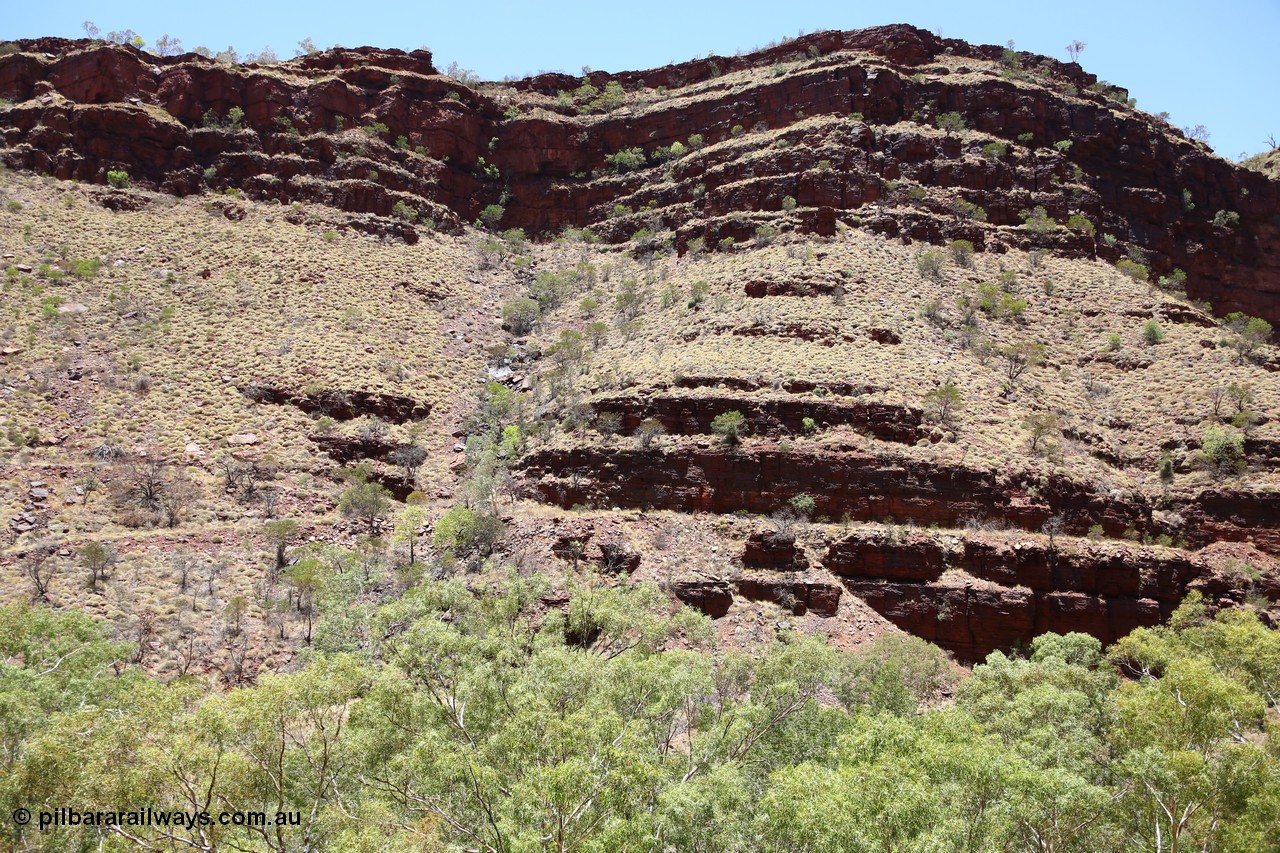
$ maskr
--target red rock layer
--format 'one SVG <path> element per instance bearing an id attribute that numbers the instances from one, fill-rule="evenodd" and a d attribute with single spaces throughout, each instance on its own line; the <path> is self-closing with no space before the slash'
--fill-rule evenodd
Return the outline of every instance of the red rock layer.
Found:
<path id="1" fill-rule="evenodd" d="M 748 57 L 713 58 L 609 78 L 650 101 L 592 117 L 520 109 L 521 93 L 566 91 L 583 81 L 562 75 L 541 75 L 489 96 L 435 74 L 429 53 L 370 49 L 338 50 L 273 66 L 226 66 L 191 55 L 161 59 L 124 47 L 49 39 L 19 42 L 24 52 L 0 59 L 0 97 L 19 102 L 3 111 L 3 162 L 67 178 L 104 182 L 107 169 L 124 168 L 137 181 L 179 194 L 234 186 L 258 197 L 323 202 L 349 210 L 388 215 L 398 201 L 443 223 L 474 219 L 483 206 L 506 199 L 505 225 L 550 232 L 568 225 L 596 227 L 611 239 L 626 239 L 644 223 L 641 216 L 612 216 L 620 201 L 678 231 L 680 245 L 695 236 L 744 238 L 754 232 L 753 216 L 782 216 L 791 227 L 832 234 L 837 219 L 858 210 L 863 227 L 924 240 L 970 239 L 987 250 L 1044 245 L 1064 254 L 1119 259 L 1129 244 L 1146 251 L 1157 275 L 1178 266 L 1190 273 L 1189 292 L 1223 311 L 1242 310 L 1280 321 L 1280 183 L 1217 158 L 1162 122 L 1088 87 L 1097 81 L 1075 66 L 1023 54 L 1021 80 L 1003 78 L 993 67 L 1002 50 L 940 39 L 912 27 L 884 27 L 850 33 L 822 32 Z M 643 171 L 614 176 L 604 158 L 627 147 L 650 152 L 698 133 L 710 148 Z M 1016 227 L 1019 211 L 1040 205 L 1060 223 L 1077 211 L 1122 242 L 1112 247 L 1079 230 L 1035 235 Z M 979 136 L 944 136 L 931 128 L 938 114 L 956 110 Z M 243 130 L 201 128 L 205 114 L 222 120 L 234 106 L 244 110 Z M 985 209 L 989 223 L 968 220 L 953 207 L 961 199 Z M 371 140 L 331 131 L 379 124 L 388 130 Z M 724 72 L 760 68 L 746 83 L 718 85 Z M 1008 144 L 1005 155 L 984 157 L 981 148 L 994 139 Z M 1219 210 L 1239 212 L 1236 226 L 1214 225 Z M 910 183 L 929 189 L 926 198 L 907 199 Z M 601 88 L 608 76 L 596 71 L 591 78 Z M 800 209 L 782 212 L 789 195 Z"/>

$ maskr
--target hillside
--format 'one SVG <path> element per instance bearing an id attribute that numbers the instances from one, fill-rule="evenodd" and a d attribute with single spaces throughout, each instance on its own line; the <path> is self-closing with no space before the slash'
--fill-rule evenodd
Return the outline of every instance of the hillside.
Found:
<path id="1" fill-rule="evenodd" d="M 427 52 L 339 48 L 272 65 L 237 65 L 84 40 L 22 40 L 0 59 L 0 251 L 5 276 L 0 344 L 0 656 L 0 801 L 25 808 L 298 809 L 302 829 L 54 830 L 14 836 L 37 849 L 190 845 L 203 849 L 512 850 L 1162 849 L 1170 836 L 1212 850 L 1274 849 L 1280 773 L 1268 736 L 1280 691 L 1280 359 L 1270 323 L 1280 321 L 1280 185 L 1264 160 L 1233 166 L 1074 64 L 898 27 L 814 34 L 741 57 L 713 57 L 647 71 L 487 82 L 441 75 Z M 1165 785 L 1195 800 L 1185 821 L 1168 816 Z"/>
<path id="2" fill-rule="evenodd" d="M 276 571 L 256 558 L 266 518 L 295 519 L 304 538 L 352 546 L 361 526 L 335 514 L 351 463 L 402 500 L 415 489 L 428 501 L 427 528 L 457 503 L 500 515 L 507 533 L 498 553 L 525 553 L 542 572 L 614 561 L 725 622 L 726 640 L 762 641 L 770 606 L 844 644 L 898 625 L 971 659 L 1050 630 L 1087 630 L 1107 642 L 1166 616 L 1190 587 L 1230 600 L 1277 591 L 1270 568 L 1279 547 L 1275 351 L 1222 314 L 1241 308 L 1274 318 L 1276 185 L 1213 156 L 1073 66 L 893 28 L 811 36 L 751 57 L 711 59 L 635 74 L 467 85 L 436 74 L 424 52 L 333 51 L 270 67 L 226 66 L 195 56 L 156 58 L 124 46 L 42 40 L 0 60 L 7 164 L 51 177 L 6 176 L 5 251 L 16 314 L 7 334 L 10 519 L 14 555 L 51 540 L 68 572 L 84 540 L 114 541 L 135 579 L 115 581 L 117 600 L 84 594 L 69 576 L 50 591 L 116 620 L 198 632 L 237 593 L 246 599 L 260 666 L 291 646 L 271 603 Z M 86 483 L 125 484 L 153 459 L 182 487 L 180 515 L 80 495 Z M 515 425 L 514 443 L 480 455 L 474 390 L 490 379 L 520 399 L 484 430 Z M 208 564 L 207 601 L 178 607 L 172 561 Z M 728 440 L 714 434 L 716 416 L 743 416 Z M 1206 437 L 1230 457 L 1201 465 Z M 426 462 L 396 467 L 409 446 Z"/>
<path id="3" fill-rule="evenodd" d="M 1261 153 L 1242 161 L 1240 166 L 1262 172 L 1275 180 L 1280 180 L 1280 149 L 1274 149 Z"/>

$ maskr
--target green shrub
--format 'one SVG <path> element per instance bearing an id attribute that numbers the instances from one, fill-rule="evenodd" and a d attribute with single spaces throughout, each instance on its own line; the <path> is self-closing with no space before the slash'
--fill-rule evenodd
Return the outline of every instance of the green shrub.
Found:
<path id="1" fill-rule="evenodd" d="M 1023 210 L 1019 215 L 1028 230 L 1036 234 L 1045 234 L 1056 230 L 1059 226 L 1049 215 L 1044 207 L 1038 206 L 1031 211 Z"/>
<path id="2" fill-rule="evenodd" d="M 82 259 L 72 262 L 69 272 L 76 277 L 84 279 L 90 279 L 97 275 L 101 268 L 101 261 L 95 258 L 93 259 Z"/>
<path id="3" fill-rule="evenodd" d="M 706 281 L 698 281 L 690 284 L 690 297 L 687 303 L 687 307 L 691 309 L 695 309 L 699 307 L 705 299 L 710 287 Z"/>
<path id="4" fill-rule="evenodd" d="M 1029 415 L 1022 425 L 1029 433 L 1028 445 L 1031 453 L 1036 454 L 1042 449 L 1048 449 L 1050 437 L 1058 435 L 1060 419 L 1055 415 L 1045 412 L 1037 412 Z"/>
<path id="5" fill-rule="evenodd" d="M 732 446 L 740 443 L 745 425 L 746 418 L 740 411 L 732 410 L 716 416 L 712 421 L 711 426 L 712 432 L 723 437 L 728 445 Z"/>
<path id="6" fill-rule="evenodd" d="M 926 393 L 924 397 L 930 417 L 940 423 L 947 424 L 951 423 L 955 415 L 963 405 L 963 396 L 959 389 L 952 381 L 948 380 L 940 385 L 935 389 Z"/>
<path id="7" fill-rule="evenodd" d="M 448 510 L 436 525 L 431 541 L 437 549 L 450 552 L 457 556 L 488 555 L 502 537 L 504 526 L 500 518 L 493 514 L 481 512 L 464 506 L 456 506 Z"/>
<path id="8" fill-rule="evenodd" d="M 964 119 L 958 112 L 948 112 L 937 115 L 936 122 L 936 126 L 944 131 L 948 136 L 961 131 L 965 130 L 966 126 Z"/>
<path id="9" fill-rule="evenodd" d="M 1213 219 L 1213 225 L 1220 227 L 1231 227 L 1237 225 L 1240 220 L 1240 216 L 1236 211 L 1218 210 Z"/>
<path id="10" fill-rule="evenodd" d="M 790 507 L 799 517 L 808 518 L 812 516 L 816 509 L 816 503 L 814 498 L 810 495 L 806 493 L 800 493 L 789 499 L 788 503 Z"/>
<path id="11" fill-rule="evenodd" d="M 1148 345 L 1156 345 L 1165 341 L 1165 334 L 1156 320 L 1150 319 L 1144 325 L 1142 331 L 1142 336 Z"/>
<path id="12" fill-rule="evenodd" d="M 609 112 L 623 105 L 626 99 L 625 91 L 619 82 L 610 80 L 606 82 L 602 92 L 587 104 L 587 109 L 594 112 Z"/>
<path id="13" fill-rule="evenodd" d="M 1096 233 L 1096 229 L 1093 223 L 1085 216 L 1078 214 L 1073 214 L 1068 218 L 1067 227 L 1073 230 L 1081 231 L 1091 236 Z"/>
<path id="14" fill-rule="evenodd" d="M 1146 283 L 1149 279 L 1149 272 L 1148 267 L 1144 265 L 1127 258 L 1119 260 L 1116 264 L 1116 269 L 1123 274 L 1127 276 L 1137 283 Z"/>
<path id="15" fill-rule="evenodd" d="M 119 189 L 127 188 L 131 185 L 131 181 L 127 172 L 122 170 L 109 170 L 106 174 L 107 182 L 111 187 Z"/>
<path id="16" fill-rule="evenodd" d="M 1004 158 L 1008 152 L 1008 147 L 1005 143 L 996 141 L 984 145 L 982 149 L 982 153 L 984 157 L 995 160 Z"/>
<path id="17" fill-rule="evenodd" d="M 496 204 L 491 204 L 482 209 L 477 221 L 484 227 L 491 229 L 495 227 L 505 214 L 505 209 L 502 205 Z"/>
<path id="18" fill-rule="evenodd" d="M 952 260 L 960 267 L 968 268 L 972 266 L 975 249 L 971 241 L 962 239 L 953 241 L 949 246 L 949 250 Z"/>
<path id="19" fill-rule="evenodd" d="M 931 249 L 921 252 L 916 259 L 916 265 L 921 276 L 940 280 L 945 261 L 945 257 L 942 252 Z"/>
<path id="20" fill-rule="evenodd" d="M 523 297 L 510 301 L 505 305 L 502 312 L 504 321 L 511 333 L 519 337 L 527 334 L 532 330 L 540 315 L 540 307 L 538 302 L 528 297 Z"/>
<path id="21" fill-rule="evenodd" d="M 1219 477 L 1229 474 L 1244 472 L 1246 465 L 1243 436 L 1236 431 L 1215 425 L 1207 428 L 1203 434 L 1200 453 L 1195 457 L 1195 461 Z"/>
<path id="22" fill-rule="evenodd" d="M 1157 285 L 1163 289 L 1179 293 L 1184 292 L 1187 279 L 1187 275 L 1181 268 L 1176 268 L 1167 276 L 1161 276 Z"/>
<path id="23" fill-rule="evenodd" d="M 619 174 L 640 170 L 647 166 L 647 159 L 643 150 L 637 147 L 623 149 L 606 157 L 606 161 L 615 172 Z"/>
<path id="24" fill-rule="evenodd" d="M 371 482 L 363 482 L 352 486 L 343 493 L 338 508 L 342 516 L 362 521 L 366 524 L 369 533 L 376 533 L 378 524 L 388 513 L 391 506 L 390 493 L 381 485 Z"/>
<path id="25" fill-rule="evenodd" d="M 981 222 L 985 222 L 989 219 L 986 211 L 978 205 L 962 199 L 955 199 L 950 204 L 950 209 L 957 216 L 963 219 L 971 219 Z"/>
<path id="26" fill-rule="evenodd" d="M 1271 324 L 1259 317 L 1250 317 L 1239 312 L 1234 312 L 1226 316 L 1225 323 L 1238 336 L 1230 343 L 1242 358 L 1248 358 L 1261 346 L 1269 340 L 1273 330 Z"/>
<path id="27" fill-rule="evenodd" d="M 666 147 L 659 147 L 654 153 L 654 159 L 660 162 L 667 162 L 673 160 L 679 159 L 687 154 L 689 149 L 681 142 L 677 141 Z"/>
<path id="28" fill-rule="evenodd" d="M 757 246 L 766 246 L 772 243 L 779 233 L 779 228 L 775 226 L 762 224 L 755 229 L 754 239 Z"/>

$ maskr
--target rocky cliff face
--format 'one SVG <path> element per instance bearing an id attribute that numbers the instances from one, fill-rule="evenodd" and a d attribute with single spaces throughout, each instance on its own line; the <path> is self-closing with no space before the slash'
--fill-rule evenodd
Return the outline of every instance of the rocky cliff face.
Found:
<path id="1" fill-rule="evenodd" d="M 468 86 L 438 74 L 427 52 L 344 48 L 271 66 L 227 66 L 197 56 L 155 57 L 127 47 L 53 39 L 19 42 L 22 52 L 0 59 L 0 98 L 13 102 L 3 110 L 3 162 L 65 178 L 104 183 L 108 169 L 125 168 L 133 179 L 178 194 L 234 188 L 260 199 L 318 201 L 352 211 L 389 215 L 399 203 L 442 224 L 474 220 L 484 206 L 502 202 L 502 225 L 542 232 L 589 225 L 610 239 L 625 239 L 648 222 L 676 230 L 678 242 L 749 237 L 759 219 L 781 218 L 782 227 L 830 233 L 837 221 L 933 243 L 962 237 L 989 251 L 1040 245 L 1072 256 L 1120 259 L 1127 251 L 1142 252 L 1154 275 L 1184 269 L 1192 296 L 1211 301 L 1216 309 L 1280 318 L 1280 185 L 1259 172 L 1234 167 L 1166 124 L 1126 105 L 1124 91 L 1103 86 L 1075 65 L 942 39 L 909 26 L 816 34 L 744 57 L 715 57 L 648 71 L 576 78 L 554 73 L 503 85 Z M 1097 228 L 1035 233 L 1019 227 L 1021 213 L 1040 206 L 1058 223 L 1080 214 Z M 650 168 L 620 173 L 606 158 L 635 147 L 649 155 Z M 611 102 L 567 97 L 585 84 L 621 86 Z M 935 127 L 939 115 L 957 112 L 968 130 L 944 133 Z M 696 136 L 692 154 L 663 163 L 672 146 Z M 1219 211 L 1238 213 L 1238 223 L 1216 216 Z"/>
<path id="2" fill-rule="evenodd" d="M 154 57 L 127 47 L 42 38 L 0 59 L 0 162 L 60 178 L 103 185 L 117 169 L 146 190 L 205 197 L 209 213 L 315 227 L 304 205 L 327 205 L 323 228 L 342 218 L 425 264 L 396 285 L 449 312 L 449 346 L 491 360 L 488 377 L 525 393 L 503 491 L 512 554 L 660 582 L 676 597 L 729 624 L 750 608 L 847 640 L 867 615 L 937 642 L 967 660 L 1027 642 L 1042 631 L 1085 630 L 1107 641 L 1166 617 L 1189 590 L 1202 590 L 1213 606 L 1270 606 L 1280 595 L 1280 436 L 1276 424 L 1280 359 L 1270 346 L 1239 352 L 1205 307 L 1117 273 L 1122 258 L 1158 276 L 1184 270 L 1188 296 L 1280 322 L 1280 181 L 1223 161 L 1072 64 L 939 38 L 908 26 L 814 35 L 744 57 L 714 57 L 647 71 L 468 85 L 438 73 L 426 51 L 336 50 L 270 66 L 228 66 L 198 56 Z M 270 373 L 224 380 L 239 404 L 385 428 L 309 434 L 317 452 L 342 465 L 377 463 L 371 475 L 400 499 L 419 489 L 448 504 L 472 460 L 461 399 L 427 401 L 389 380 L 391 391 L 369 391 L 338 369 L 307 367 L 305 387 Z M 427 420 L 439 427 L 435 483 L 392 468 L 408 445 L 384 429 Z M 1236 420 L 1244 459 L 1203 471 L 1204 436 Z M 967 239 L 978 254 L 927 275 L 918 251 Z M 502 303 L 537 295 L 537 325 L 504 338 Z M 146 214 L 147 194 L 93 188 L 103 206 Z M 953 380 L 965 403 L 959 418 L 931 410 L 929 393 Z M 529 289 L 540 275 L 571 273 L 574 286 L 547 299 Z M 222 285 L 204 262 L 182 272 L 197 293 Z M 1024 377 L 1000 359 L 1028 344 L 1038 353 Z M 519 228 L 538 238 L 589 227 L 566 243 L 493 233 Z M 737 412 L 743 435 L 717 436 L 717 419 Z M 1171 337 L 1158 347 L 1137 330 L 1150 320 Z M 1028 422 L 1048 417 L 1045 442 L 1028 444 Z M 454 390 L 484 377 L 455 372 Z M 284 286 L 304 263 L 276 274 Z"/>

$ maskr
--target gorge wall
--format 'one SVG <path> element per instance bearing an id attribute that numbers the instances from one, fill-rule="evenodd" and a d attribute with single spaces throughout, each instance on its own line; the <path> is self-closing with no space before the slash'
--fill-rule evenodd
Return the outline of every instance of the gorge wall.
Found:
<path id="1" fill-rule="evenodd" d="M 270 66 L 228 66 L 193 54 L 161 58 L 124 46 L 56 39 L 20 41 L 20 52 L 0 58 L 4 164 L 65 178 L 103 183 L 108 169 L 126 168 L 134 181 L 176 194 L 233 188 L 260 199 L 320 202 L 356 212 L 390 215 L 398 202 L 441 225 L 474 220 L 486 205 L 503 203 L 502 225 L 542 233 L 590 225 L 609 240 L 625 240 L 647 223 L 675 230 L 678 240 L 748 236 L 759 218 L 781 218 L 784 227 L 829 232 L 838 219 L 892 235 L 934 242 L 963 238 L 988 251 L 1043 245 L 1060 254 L 1118 260 L 1131 248 L 1144 252 L 1154 275 L 1186 270 L 1189 292 L 1223 312 L 1238 310 L 1280 321 L 1280 183 L 1220 159 L 1170 126 L 1127 105 L 1125 91 L 1100 84 L 1076 65 L 933 36 L 910 26 L 890 26 L 852 32 L 822 32 L 746 56 L 709 58 L 641 72 L 541 75 L 512 83 L 469 86 L 438 74 L 427 51 L 337 49 Z M 1073 213 L 1090 219 L 1097 231 L 1060 229 L 1037 234 L 1020 227 L 1020 214 L 1040 205 L 1058 223 Z M 565 99 L 585 83 L 622 86 L 615 103 Z M 649 154 L 649 167 L 618 174 L 606 158 L 632 147 Z M 936 130 L 936 118 L 952 111 L 964 118 L 966 133 Z M 702 143 L 673 158 L 668 147 L 696 135 Z M 242 121 L 227 125 L 233 107 L 243 111 Z M 1217 216 L 1219 210 L 1240 215 L 1234 224 Z"/>

